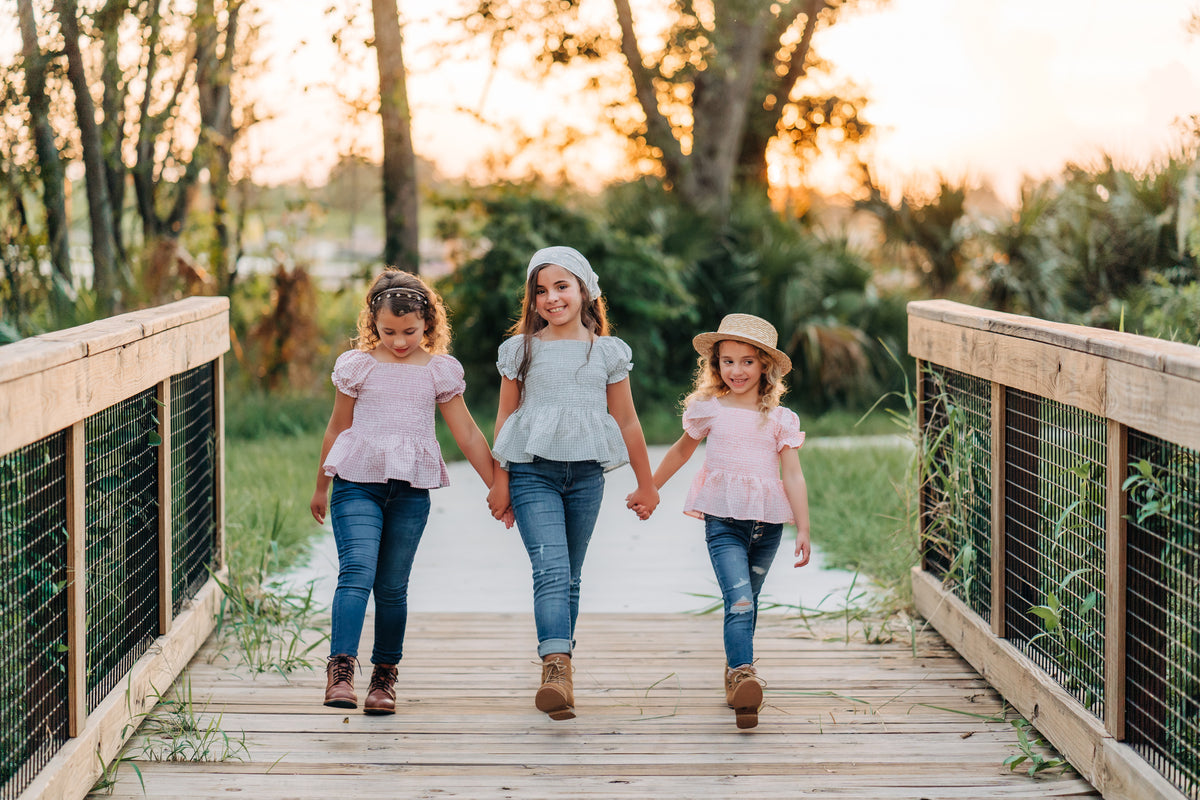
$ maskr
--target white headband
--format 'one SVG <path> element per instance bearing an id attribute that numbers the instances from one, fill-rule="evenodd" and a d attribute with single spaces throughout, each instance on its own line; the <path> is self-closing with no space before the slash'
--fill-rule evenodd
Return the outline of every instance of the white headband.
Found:
<path id="1" fill-rule="evenodd" d="M 588 295 L 588 299 L 592 301 L 597 300 L 601 295 L 598 277 L 585 257 L 573 248 L 565 246 L 553 246 L 539 249 L 531 258 L 527 271 L 527 279 L 538 267 L 551 264 L 559 266 L 576 276 L 584 283 Z"/>

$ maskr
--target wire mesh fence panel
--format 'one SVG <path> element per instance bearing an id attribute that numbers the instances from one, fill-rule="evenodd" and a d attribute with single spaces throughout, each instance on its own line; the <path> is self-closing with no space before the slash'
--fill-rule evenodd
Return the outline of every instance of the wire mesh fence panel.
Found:
<path id="1" fill-rule="evenodd" d="M 216 489 L 215 456 L 216 440 L 214 402 L 214 365 L 210 363 L 173 377 L 171 383 L 171 485 L 173 613 L 177 614 L 185 601 L 194 596 L 207 579 L 210 567 L 214 566 L 216 523 L 215 493 Z"/>
<path id="2" fill-rule="evenodd" d="M 0 699 L 0 799 L 15 799 L 66 741 L 69 733 L 66 652 L 67 625 L 66 574 L 67 530 L 66 433 L 61 432 L 0 457 Z"/>
<path id="3" fill-rule="evenodd" d="M 1127 490 L 1126 741 L 1190 798 L 1200 798 L 1200 452 L 1132 430 L 1128 431 L 1129 473 L 1125 483 Z"/>
<path id="4" fill-rule="evenodd" d="M 1006 568 L 1005 601 L 1006 634 L 1035 663 L 1103 720 L 1104 654 L 1104 572 L 1105 566 L 1107 421 L 1080 409 L 1010 388 L 1006 390 L 1005 561 Z"/>
<path id="5" fill-rule="evenodd" d="M 926 569 L 939 577 L 969 608 L 989 622 L 991 614 L 991 449 L 991 385 L 988 381 L 946 368 L 932 366 L 922 372 L 926 452 L 922 497 L 922 550 Z"/>
<path id="6" fill-rule="evenodd" d="M 86 419 L 85 504 L 87 583 L 87 706 L 89 713 L 117 684 L 158 633 L 158 477 L 159 437 L 157 432 L 159 407 L 152 388 Z"/>

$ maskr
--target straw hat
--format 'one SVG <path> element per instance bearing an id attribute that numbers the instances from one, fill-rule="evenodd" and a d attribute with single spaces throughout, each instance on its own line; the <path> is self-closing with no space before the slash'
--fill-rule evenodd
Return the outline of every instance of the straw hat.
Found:
<path id="1" fill-rule="evenodd" d="M 776 347 L 778 337 L 776 329 L 768 322 L 756 316 L 736 313 L 727 315 L 722 319 L 718 331 L 702 333 L 694 337 L 693 344 L 698 354 L 709 357 L 718 342 L 728 340 L 746 343 L 760 348 L 780 366 L 785 375 L 791 372 L 792 365 L 789 357 Z"/>

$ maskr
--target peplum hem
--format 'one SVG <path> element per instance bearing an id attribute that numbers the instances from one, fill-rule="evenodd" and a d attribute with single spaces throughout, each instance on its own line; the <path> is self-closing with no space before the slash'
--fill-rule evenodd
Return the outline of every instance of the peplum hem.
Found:
<path id="1" fill-rule="evenodd" d="M 447 469 L 435 439 L 430 443 L 402 436 L 364 437 L 350 428 L 341 433 L 331 448 L 322 467 L 327 476 L 337 476 L 350 481 L 369 483 L 381 483 L 392 479 L 406 481 L 414 488 L 431 489 L 446 487 L 450 483 Z"/>
<path id="2" fill-rule="evenodd" d="M 572 442 L 571 461 L 597 461 L 606 472 L 628 463 L 628 454 L 616 420 L 605 411 L 592 410 L 566 406 L 537 406 L 510 417 L 502 428 L 494 443 L 493 454 L 504 469 L 510 462 L 523 463 L 531 461 L 533 457 L 562 460 L 555 455 L 562 451 L 564 441 Z M 588 435 L 595 431 L 603 431 L 603 436 Z"/>
<path id="3" fill-rule="evenodd" d="M 741 520 L 755 520 L 768 523 L 794 523 L 793 513 L 780 479 L 702 469 L 693 480 L 684 507 L 684 514 L 702 519 L 705 514 Z"/>

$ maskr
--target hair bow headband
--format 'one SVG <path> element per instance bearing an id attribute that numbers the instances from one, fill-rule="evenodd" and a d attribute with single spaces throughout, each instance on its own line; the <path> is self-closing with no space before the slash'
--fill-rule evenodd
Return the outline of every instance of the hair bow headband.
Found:
<path id="1" fill-rule="evenodd" d="M 400 297 L 414 300 L 423 306 L 428 305 L 428 300 L 422 291 L 404 287 L 395 287 L 380 292 L 371 301 L 373 307 L 387 297 Z"/>

